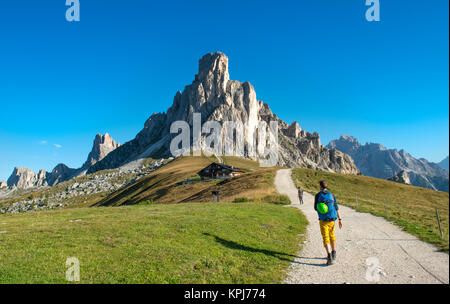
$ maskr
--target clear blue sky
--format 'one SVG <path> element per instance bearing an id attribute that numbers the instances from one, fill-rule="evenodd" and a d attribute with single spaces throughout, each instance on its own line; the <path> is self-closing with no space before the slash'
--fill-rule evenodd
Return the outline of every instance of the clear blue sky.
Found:
<path id="1" fill-rule="evenodd" d="M 131 0 L 127 1 L 81 0 L 81 22 L 70 23 L 65 20 L 65 0 L 0 0 L 0 179 L 7 179 L 14 166 L 25 166 L 33 170 L 43 169 L 50 170 L 60 162 L 76 168 L 84 162 L 91 147 L 95 134 L 108 132 L 121 143 L 132 140 L 152 112 L 165 111 L 171 104 L 176 91 L 191 83 L 197 70 L 198 59 L 207 52 L 222 51 L 230 57 L 230 74 L 232 79 L 251 82 L 255 87 L 258 99 L 268 102 L 274 112 L 287 122 L 298 121 L 303 129 L 319 132 L 324 144 L 344 133 L 353 135 L 363 142 L 379 142 L 390 148 L 404 149 L 414 156 L 439 161 L 449 154 L 449 82 L 448 0 L 381 0 L 381 23 L 365 21 L 365 0 L 309 0 L 275 1 L 231 0 L 223 1 L 201 0 L 157 1 Z"/>

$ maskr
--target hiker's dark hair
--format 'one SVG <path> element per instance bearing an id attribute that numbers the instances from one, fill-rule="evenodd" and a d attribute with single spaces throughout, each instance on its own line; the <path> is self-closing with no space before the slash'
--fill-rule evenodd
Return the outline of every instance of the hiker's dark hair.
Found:
<path id="1" fill-rule="evenodd" d="M 319 180 L 319 184 L 322 189 L 326 189 L 328 186 L 327 182 L 325 180 L 321 180 L 320 182 Z"/>

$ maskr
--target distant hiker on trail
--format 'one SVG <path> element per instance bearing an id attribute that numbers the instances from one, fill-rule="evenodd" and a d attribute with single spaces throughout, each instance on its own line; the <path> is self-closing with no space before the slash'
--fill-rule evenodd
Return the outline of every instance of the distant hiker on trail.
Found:
<path id="1" fill-rule="evenodd" d="M 323 180 L 319 182 L 320 188 L 320 192 L 315 195 L 314 209 L 318 212 L 319 218 L 320 229 L 322 236 L 323 240 L 323 244 L 326 250 L 327 254 L 327 265 L 333 264 L 336 257 L 336 249 L 335 226 L 335 222 L 338 218 L 339 222 L 339 227 L 341 230 L 342 226 L 341 218 L 338 205 L 336 200 L 335 195 L 328 191 L 327 186 L 328 188 L 327 182 Z"/>
<path id="2" fill-rule="evenodd" d="M 298 188 L 298 194 L 299 200 L 299 204 L 303 204 L 303 190 L 300 188 Z"/>

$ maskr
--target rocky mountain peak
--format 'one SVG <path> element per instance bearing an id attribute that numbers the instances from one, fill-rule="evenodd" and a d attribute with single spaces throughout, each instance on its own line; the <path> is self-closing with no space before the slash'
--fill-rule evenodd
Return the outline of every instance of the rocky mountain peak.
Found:
<path id="1" fill-rule="evenodd" d="M 351 142 L 356 144 L 360 144 L 360 142 L 354 137 L 346 134 L 342 134 L 344 135 L 341 135 L 339 139 L 343 141 Z"/>
<path id="2" fill-rule="evenodd" d="M 153 113 L 145 123 L 144 128 L 138 133 L 134 139 L 122 145 L 116 143 L 109 134 L 96 134 L 92 149 L 82 167 L 78 169 L 72 169 L 61 163 L 50 173 L 43 170 L 37 173 L 27 169 L 15 169 L 8 181 L 8 185 L 25 188 L 35 186 L 51 186 L 79 175 L 94 172 L 105 169 L 110 169 L 136 162 L 148 157 L 159 158 L 171 157 L 170 146 L 172 140 L 176 135 L 170 132 L 172 123 L 176 121 L 186 121 L 192 128 L 194 114 L 200 114 L 202 124 L 208 121 L 214 121 L 220 124 L 227 122 L 241 122 L 245 129 L 238 135 L 236 130 L 236 143 L 243 147 L 245 157 L 257 160 L 251 143 L 255 136 L 256 129 L 260 122 L 278 122 L 278 165 L 293 167 L 303 167 L 352 174 L 360 173 L 351 157 L 337 150 L 332 151 L 322 146 L 319 135 L 315 132 L 311 134 L 301 129 L 299 124 L 295 122 L 289 125 L 272 112 L 268 104 L 257 100 L 254 87 L 248 82 L 230 81 L 228 56 L 220 52 L 206 54 L 200 59 L 198 73 L 192 83 L 176 93 L 172 105 L 166 112 L 158 113 Z M 208 134 L 202 134 L 199 143 L 205 149 L 205 139 Z M 194 146 L 191 141 L 191 148 L 198 150 L 198 146 Z M 224 134 L 224 125 L 222 125 L 222 134 Z"/>
<path id="3" fill-rule="evenodd" d="M 15 167 L 11 175 L 8 179 L 6 184 L 10 187 L 14 187 L 15 186 L 19 188 L 29 188 L 34 186 L 38 184 L 42 184 L 38 179 L 38 174 L 37 174 L 31 170 L 25 167 L 20 167 L 22 168 Z"/>
<path id="4" fill-rule="evenodd" d="M 70 168 L 66 165 L 62 163 L 59 163 L 46 178 L 46 182 L 48 186 L 53 186 L 59 183 L 70 179 L 76 175 L 79 170 L 77 169 Z"/>
<path id="5" fill-rule="evenodd" d="M 220 52 L 206 54 L 199 61 L 199 68 L 198 73 L 195 77 L 195 81 L 182 92 L 178 93 L 175 97 L 174 104 L 178 102 L 186 104 L 186 100 L 196 111 L 203 107 L 208 111 L 222 103 L 228 102 L 230 105 L 230 99 L 225 96 L 230 93 L 228 89 L 230 78 L 228 70 L 228 57 L 224 54 Z M 192 96 L 185 96 L 187 92 Z"/>
<path id="6" fill-rule="evenodd" d="M 29 169 L 24 167 L 21 168 L 15 167 L 11 175 L 8 179 L 7 183 L 8 187 L 15 187 L 19 188 L 24 189 L 35 187 L 39 187 L 52 186 L 58 183 L 69 179 L 75 176 L 78 171 L 79 170 L 70 168 L 64 164 L 60 163 L 51 171 L 53 172 L 48 172 L 44 170 L 41 170 L 37 173 L 36 173 Z"/>
<path id="7" fill-rule="evenodd" d="M 226 55 L 220 52 L 216 52 L 214 53 L 210 53 L 203 56 L 199 61 L 199 69 L 198 73 L 195 78 L 196 81 L 204 82 L 209 80 L 213 78 L 222 80 L 219 82 L 226 83 L 230 79 L 228 69 L 228 63 L 229 59 Z"/>
<path id="8" fill-rule="evenodd" d="M 305 167 L 337 172 L 355 174 L 360 173 L 350 157 L 338 151 L 330 151 L 321 145 L 319 135 L 315 133 L 311 134 L 301 129 L 297 122 L 289 125 L 280 119 L 272 112 L 267 104 L 257 100 L 254 87 L 248 82 L 241 82 L 229 79 L 229 61 L 227 56 L 220 52 L 206 54 L 199 61 L 199 69 L 194 81 L 183 90 L 176 93 L 172 104 L 166 113 L 154 113 L 145 123 L 144 127 L 135 138 L 108 154 L 103 160 L 99 161 L 89 168 L 88 173 L 92 173 L 100 170 L 119 167 L 146 157 L 158 158 L 172 156 L 170 152 L 170 141 L 177 135 L 170 133 L 170 127 L 174 121 L 186 121 L 192 128 L 194 114 L 200 114 L 202 124 L 208 121 L 214 121 L 222 123 L 229 121 L 239 122 L 246 126 L 241 135 L 245 142 L 241 142 L 246 157 L 254 158 L 253 154 L 249 152 L 252 148 L 248 144 L 255 134 L 256 126 L 261 122 L 278 122 L 279 140 L 279 164 L 294 167 Z M 200 145 L 204 145 L 206 135 L 203 133 Z"/>
<path id="9" fill-rule="evenodd" d="M 351 155 L 350 153 L 355 150 L 356 150 L 361 147 L 361 144 L 355 137 L 344 134 L 339 137 L 339 139 L 331 141 L 327 146 L 330 149 L 335 149 Z"/>
<path id="10" fill-rule="evenodd" d="M 91 151 L 88 156 L 88 158 L 82 168 L 87 169 L 93 165 L 97 162 L 101 160 L 112 151 L 119 147 L 121 143 L 116 143 L 112 137 L 107 133 L 103 134 L 97 134 L 94 140 L 93 146 Z"/>

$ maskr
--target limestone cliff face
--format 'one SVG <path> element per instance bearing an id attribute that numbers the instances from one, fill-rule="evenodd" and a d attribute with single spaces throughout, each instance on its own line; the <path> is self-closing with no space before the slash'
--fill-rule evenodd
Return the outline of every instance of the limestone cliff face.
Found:
<path id="1" fill-rule="evenodd" d="M 46 177 L 47 179 L 47 171 L 41 170 L 38 174 L 29 169 L 24 167 L 21 168 L 15 167 L 10 177 L 8 179 L 6 184 L 10 187 L 24 188 L 23 189 L 39 186 L 47 186 Z"/>
<path id="2" fill-rule="evenodd" d="M 331 141 L 327 147 L 331 149 L 336 149 L 348 154 L 352 157 L 356 165 L 363 174 L 374 177 L 399 181 L 403 180 L 413 185 L 428 188 L 434 190 L 449 191 L 449 173 L 437 164 L 428 161 L 422 158 L 416 159 L 404 150 L 388 149 L 380 144 L 374 143 L 367 143 L 363 146 L 356 138 L 346 135 L 342 135 L 339 139 Z"/>
<path id="3" fill-rule="evenodd" d="M 188 122 L 192 131 L 194 113 L 201 113 L 201 124 L 207 121 L 217 121 L 222 123 L 226 121 L 240 121 L 244 126 L 244 138 L 249 139 L 254 136 L 254 127 L 261 121 L 277 121 L 279 126 L 278 142 L 280 147 L 278 151 L 279 157 L 278 164 L 293 167 L 305 167 L 351 174 L 357 174 L 359 171 L 349 156 L 337 150 L 330 150 L 323 146 L 317 133 L 309 133 L 301 129 L 298 123 L 288 124 L 281 120 L 272 112 L 267 104 L 257 100 L 255 90 L 250 83 L 230 80 L 228 69 L 228 57 L 221 52 L 206 54 L 199 60 L 199 70 L 192 83 L 181 92 L 177 92 L 174 98 L 173 103 L 166 113 L 154 113 L 145 123 L 144 127 L 133 140 L 114 150 L 104 158 L 91 166 L 87 173 L 94 172 L 105 169 L 114 168 L 145 157 L 170 157 L 170 142 L 176 135 L 170 133 L 170 127 L 173 122 L 182 120 Z M 254 158 L 249 151 L 249 146 L 244 143 L 245 157 Z"/>
<path id="4" fill-rule="evenodd" d="M 88 158 L 82 167 L 82 168 L 87 169 L 96 163 L 101 160 L 112 151 L 119 147 L 121 143 L 116 143 L 112 137 L 107 133 L 103 135 L 101 134 L 97 134 L 94 140 L 93 147 L 91 151 L 88 156 Z"/>
<path id="5" fill-rule="evenodd" d="M 7 186 L 12 188 L 13 187 L 24 189 L 35 187 L 42 187 L 53 186 L 59 183 L 70 179 L 74 177 L 80 169 L 74 169 L 70 168 L 63 164 L 59 164 L 51 171 L 53 172 L 48 172 L 44 170 L 41 170 L 37 173 L 36 173 L 29 169 L 24 167 L 20 168 L 15 167 L 12 173 L 7 182 Z"/>

